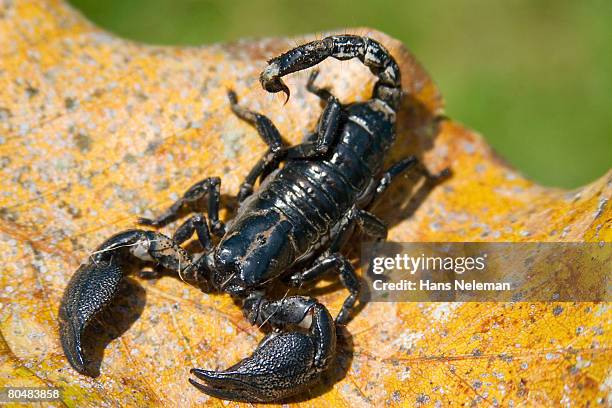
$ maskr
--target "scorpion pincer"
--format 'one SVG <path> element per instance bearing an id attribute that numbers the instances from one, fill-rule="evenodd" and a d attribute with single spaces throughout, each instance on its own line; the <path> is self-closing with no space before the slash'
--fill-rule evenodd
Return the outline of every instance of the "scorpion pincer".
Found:
<path id="1" fill-rule="evenodd" d="M 315 85 L 317 70 L 309 78 L 307 88 L 324 102 L 325 106 L 316 128 L 300 145 L 285 146 L 277 129 L 267 117 L 241 107 L 233 90 L 228 95 L 232 111 L 240 118 L 254 126 L 268 146 L 267 151 L 247 175 L 238 192 L 239 207 L 234 219 L 226 225 L 219 220 L 220 178 L 207 178 L 195 184 L 165 212 L 155 219 L 140 219 L 141 224 L 157 227 L 175 219 L 182 208 L 203 198 L 207 200 L 207 217 L 201 213 L 190 216 L 170 238 L 158 232 L 140 229 L 124 231 L 106 240 L 75 273 L 66 288 L 59 311 L 61 344 L 70 363 L 79 373 L 91 375 L 82 345 L 84 330 L 97 314 L 108 306 L 117 292 L 127 265 L 136 260 L 153 262 L 189 281 L 208 284 L 218 291 L 228 293 L 241 303 L 245 315 L 251 323 L 270 328 L 269 332 L 251 356 L 222 371 L 192 369 L 190 383 L 207 394 L 224 399 L 253 402 L 278 401 L 310 389 L 334 361 L 336 350 L 336 327 L 347 323 L 360 292 L 360 282 L 351 263 L 340 252 L 357 226 L 369 236 L 381 240 L 386 238 L 387 226 L 369 210 L 395 177 L 414 167 L 431 180 L 437 180 L 448 172 L 432 175 L 412 155 L 383 170 L 383 162 L 395 139 L 395 122 L 402 95 L 399 66 L 387 50 L 374 39 L 353 35 L 335 35 L 299 46 L 271 60 L 260 76 L 262 87 L 272 93 L 283 91 L 289 98 L 289 90 L 281 78 L 285 75 L 312 67 L 330 56 L 343 61 L 357 57 L 378 78 L 370 100 L 344 105 L 328 90 Z M 327 274 L 336 274 L 349 293 L 334 320 L 326 307 L 310 296 L 290 296 L 277 300 L 269 299 L 265 293 L 270 281 L 280 279 L 290 286 L 298 287 L 307 282 L 312 282 Z M 195 234 L 204 250 L 203 254 L 191 255 L 181 245 Z M 259 189 L 253 191 L 259 179 Z"/>

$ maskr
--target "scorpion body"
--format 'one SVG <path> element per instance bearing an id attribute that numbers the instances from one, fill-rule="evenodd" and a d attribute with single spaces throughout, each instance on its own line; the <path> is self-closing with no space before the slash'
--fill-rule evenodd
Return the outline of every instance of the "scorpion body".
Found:
<path id="1" fill-rule="evenodd" d="M 315 87 L 316 71 L 309 78 L 307 89 L 323 100 L 325 107 L 314 132 L 297 146 L 284 146 L 279 132 L 267 117 L 240 107 L 235 92 L 229 91 L 230 106 L 237 116 L 255 126 L 269 149 L 248 174 L 238 193 L 239 206 L 235 218 L 225 226 L 218 218 L 220 179 L 213 177 L 198 182 L 165 212 L 155 219 L 140 219 L 142 224 L 159 226 L 176 217 L 181 208 L 204 197 L 208 198 L 208 219 L 202 214 L 195 214 L 182 224 L 171 238 L 157 232 L 137 229 L 122 232 L 108 239 L 75 274 L 67 287 L 60 309 L 60 336 L 68 361 L 80 373 L 91 374 L 81 346 L 83 331 L 95 315 L 110 303 L 123 276 L 123 266 L 131 257 L 154 262 L 188 280 L 210 283 L 216 290 L 228 293 L 241 301 L 244 313 L 251 323 L 273 328 L 251 356 L 224 371 L 190 370 L 196 378 L 188 380 L 203 392 L 224 399 L 248 401 L 277 401 L 302 392 L 311 387 L 332 363 L 336 353 L 336 325 L 347 324 L 360 290 L 359 280 L 351 264 L 340 252 L 356 226 L 375 239 L 386 239 L 387 227 L 369 209 L 393 178 L 414 166 L 430 179 L 435 180 L 444 175 L 431 175 L 411 156 L 383 171 L 383 162 L 395 139 L 395 122 L 402 95 L 399 67 L 385 48 L 371 38 L 340 34 L 299 46 L 270 61 L 259 80 L 268 92 L 285 92 L 289 99 L 289 90 L 281 79 L 285 75 L 314 66 L 329 56 L 343 61 L 356 57 L 377 76 L 372 98 L 366 102 L 343 105 L 329 90 Z M 324 306 L 311 297 L 291 296 L 278 300 L 267 299 L 265 291 L 266 283 L 279 278 L 292 287 L 311 282 L 330 272 L 335 272 L 349 293 L 335 321 Z M 204 250 L 203 254 L 194 257 L 179 246 L 195 233 Z M 214 246 L 211 233 L 220 239 Z M 261 186 L 253 191 L 258 179 Z"/>

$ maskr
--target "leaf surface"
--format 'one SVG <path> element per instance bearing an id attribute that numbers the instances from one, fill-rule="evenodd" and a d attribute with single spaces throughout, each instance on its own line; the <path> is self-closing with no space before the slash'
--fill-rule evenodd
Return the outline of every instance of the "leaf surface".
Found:
<path id="1" fill-rule="evenodd" d="M 250 41 L 201 47 L 179 48 L 147 46 L 119 39 L 93 26 L 61 1 L 14 0 L 0 2 L 0 252 L 3 266 L 0 278 L 0 386 L 57 386 L 65 390 L 59 406 L 226 405 L 201 393 L 187 383 L 189 368 L 223 369 L 249 354 L 264 334 L 251 327 L 227 295 L 206 294 L 171 277 L 155 279 L 128 278 L 113 309 L 100 318 L 100 376 L 93 379 L 79 375 L 69 367 L 58 340 L 57 310 L 68 279 L 93 249 L 112 234 L 135 226 L 136 217 L 161 212 L 195 181 L 208 176 L 221 176 L 224 197 L 234 197 L 243 178 L 265 149 L 256 132 L 232 115 L 225 95 L 228 88 L 236 90 L 242 104 L 270 116 L 290 143 L 296 143 L 315 125 L 321 109 L 316 98 L 305 91 L 306 72 L 287 78 L 293 96 L 287 105 L 260 89 L 258 78 L 266 60 L 312 37 Z M 369 303 L 355 316 L 341 345 L 337 367 L 307 399 L 295 405 L 483 405 L 517 406 L 610 404 L 611 312 L 608 303 Z M 540 187 L 505 165 L 478 134 L 441 115 L 444 107 L 438 89 L 408 51 L 395 40 L 369 29 L 351 30 L 381 40 L 401 65 L 406 99 L 398 119 L 398 139 L 389 162 L 416 153 L 433 172 L 451 166 L 453 178 L 424 195 L 409 178 L 392 187 L 376 212 L 390 224 L 391 241 L 610 241 L 612 174 L 572 192 Z M 344 102 L 368 99 L 374 81 L 368 70 L 355 62 L 327 61 L 320 65 L 320 84 L 331 86 Z M 316 295 L 336 314 L 346 293 L 336 284 L 329 290 L 317 288 Z M 171 235 L 176 223 L 162 229 Z"/>

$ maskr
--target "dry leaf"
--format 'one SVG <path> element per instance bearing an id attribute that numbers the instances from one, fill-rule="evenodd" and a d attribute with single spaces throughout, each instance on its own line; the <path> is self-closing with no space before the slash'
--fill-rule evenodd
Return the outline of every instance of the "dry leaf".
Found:
<path id="1" fill-rule="evenodd" d="M 294 75 L 287 81 L 294 94 L 288 105 L 261 90 L 257 79 L 266 59 L 310 38 L 265 40 L 192 48 L 151 47 L 121 40 L 94 27 L 61 1 L 19 0 L 0 2 L 0 163 L 2 189 L 0 199 L 0 249 L 3 271 L 0 281 L 0 386 L 56 386 L 64 389 L 63 400 L 56 405 L 80 406 L 225 404 L 198 392 L 186 382 L 190 367 L 223 368 L 250 354 L 263 334 L 249 325 L 227 295 L 204 294 L 174 278 L 128 279 L 114 309 L 101 319 L 101 375 L 93 380 L 71 370 L 59 346 L 57 315 L 59 301 L 69 277 L 94 248 L 113 233 L 135 226 L 135 217 L 163 209 L 196 180 L 212 175 L 222 176 L 222 194 L 234 196 L 243 177 L 265 149 L 254 130 L 232 116 L 226 98 L 226 88 L 236 89 L 242 104 L 268 115 L 293 144 L 314 126 L 321 109 L 315 97 L 303 91 L 307 74 Z M 474 404 L 512 406 L 611 404 L 611 316 L 609 304 L 575 303 L 367 303 L 348 327 L 351 336 L 341 344 L 338 366 L 302 405 L 467 405 Z M 584 188 L 570 192 L 540 187 L 522 177 L 496 157 L 480 136 L 441 116 L 443 100 L 431 80 L 400 43 L 382 34 L 367 30 L 355 30 L 377 38 L 393 52 L 401 67 L 407 98 L 398 122 L 399 138 L 393 153 L 394 159 L 416 152 L 433 171 L 451 165 L 454 177 L 432 191 L 408 201 L 413 189 L 410 179 L 393 188 L 379 214 L 391 223 L 390 240 L 404 241 L 611 241 L 611 173 Z M 321 83 L 330 85 L 343 101 L 363 100 L 369 95 L 374 78 L 357 62 L 328 61 L 321 65 Z M 335 314 L 346 292 L 334 285 L 332 290 L 317 290 L 317 295 Z M 171 234 L 175 224 L 163 229 Z"/>

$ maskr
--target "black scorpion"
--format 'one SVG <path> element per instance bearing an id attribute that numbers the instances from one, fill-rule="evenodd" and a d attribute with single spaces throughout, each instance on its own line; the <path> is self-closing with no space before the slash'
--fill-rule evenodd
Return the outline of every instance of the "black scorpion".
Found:
<path id="1" fill-rule="evenodd" d="M 412 156 L 402 160 L 383 171 L 383 160 L 394 142 L 396 116 L 402 97 L 399 66 L 387 50 L 374 39 L 352 35 L 336 35 L 299 46 L 271 60 L 259 78 L 263 88 L 272 93 L 283 91 L 289 99 L 289 90 L 281 79 L 285 75 L 314 66 L 328 57 L 344 60 L 358 58 L 377 78 L 371 100 L 344 105 L 328 90 L 315 86 L 317 71 L 312 72 L 306 88 L 323 100 L 325 106 L 316 128 L 300 145 L 284 147 L 279 131 L 268 118 L 239 106 L 235 92 L 229 91 L 230 107 L 238 117 L 254 126 L 269 148 L 247 176 L 238 193 L 239 206 L 235 218 L 225 226 L 219 218 L 220 178 L 207 178 L 195 184 L 163 214 L 155 219 L 140 219 L 141 224 L 160 226 L 175 218 L 184 206 L 206 197 L 208 202 L 208 219 L 202 214 L 193 215 L 179 227 L 171 238 L 157 232 L 139 229 L 124 231 L 105 241 L 77 271 L 68 284 L 60 308 L 60 336 L 64 351 L 70 363 L 78 372 L 90 375 L 82 345 L 83 332 L 94 316 L 109 305 L 117 291 L 131 257 L 156 263 L 192 282 L 205 281 L 219 291 L 228 293 L 241 302 L 244 314 L 251 323 L 272 328 L 251 356 L 223 371 L 192 369 L 191 373 L 202 382 L 189 379 L 192 384 L 207 394 L 224 399 L 247 401 L 278 401 L 311 388 L 333 361 L 336 353 L 336 325 L 346 325 L 360 292 L 360 282 L 351 263 L 339 252 L 358 225 L 368 236 L 381 240 L 386 238 L 387 226 L 368 210 L 393 179 L 410 168 L 417 168 L 430 179 L 435 180 L 444 174 L 432 175 Z M 266 284 L 279 277 L 293 287 L 314 281 L 331 272 L 335 273 L 349 293 L 334 321 L 325 306 L 310 297 L 290 296 L 277 300 L 266 298 Z M 202 255 L 191 255 L 180 246 L 195 233 L 204 250 Z M 213 246 L 211 233 L 220 240 Z M 259 178 L 260 185 L 255 193 L 253 188 Z"/>

